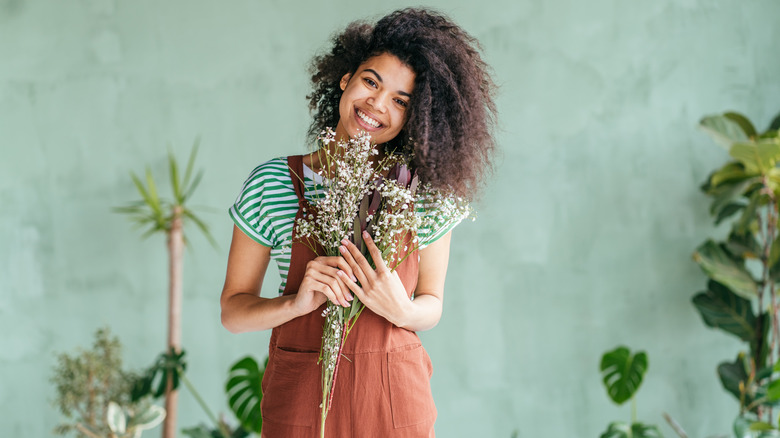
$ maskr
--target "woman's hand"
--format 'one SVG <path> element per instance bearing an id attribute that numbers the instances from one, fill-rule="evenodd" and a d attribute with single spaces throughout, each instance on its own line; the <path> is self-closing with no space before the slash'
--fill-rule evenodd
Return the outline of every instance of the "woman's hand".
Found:
<path id="1" fill-rule="evenodd" d="M 343 282 L 361 301 L 365 305 L 375 313 L 383 317 L 392 323 L 400 327 L 405 326 L 412 303 L 400 278 L 396 272 L 389 269 L 381 257 L 381 253 L 368 233 L 364 232 L 363 239 L 377 269 L 372 269 L 368 261 L 354 244 L 346 240 L 342 240 L 342 245 L 339 249 L 351 269 L 360 286 L 352 279 L 348 277 L 350 271 L 343 272 L 339 270 L 338 274 Z"/>
<path id="2" fill-rule="evenodd" d="M 343 278 L 354 278 L 353 271 L 344 258 L 339 256 L 320 256 L 307 263 L 305 274 L 295 298 L 295 309 L 302 316 L 315 310 L 328 299 L 335 304 L 348 307 L 353 299 Z M 346 273 L 339 276 L 339 272 Z"/>

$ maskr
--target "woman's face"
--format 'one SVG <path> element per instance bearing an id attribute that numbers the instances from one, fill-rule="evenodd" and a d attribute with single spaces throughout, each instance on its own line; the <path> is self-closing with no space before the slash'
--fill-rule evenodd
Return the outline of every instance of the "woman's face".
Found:
<path id="1" fill-rule="evenodd" d="M 343 139 L 356 136 L 360 130 L 368 132 L 376 144 L 386 143 L 397 136 L 406 123 L 408 107 L 414 85 L 415 73 L 394 55 L 384 53 L 370 58 L 360 65 L 354 74 L 345 74 L 339 84 L 343 92 L 339 105 L 339 120 L 336 130 L 336 139 Z"/>

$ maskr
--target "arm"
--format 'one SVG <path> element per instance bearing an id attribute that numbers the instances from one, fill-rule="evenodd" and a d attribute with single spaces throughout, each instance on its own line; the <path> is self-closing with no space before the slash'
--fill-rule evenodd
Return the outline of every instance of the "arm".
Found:
<path id="1" fill-rule="evenodd" d="M 351 275 L 351 270 L 342 257 L 319 257 L 308 264 L 304 278 L 297 294 L 270 298 L 260 297 L 260 290 L 270 259 L 270 248 L 255 242 L 234 225 L 225 282 L 220 300 L 221 310 L 221 318 L 223 326 L 233 333 L 264 330 L 276 327 L 299 316 L 315 311 L 327 298 L 345 305 L 351 298 L 341 280 L 337 277 L 336 272 L 342 269 Z"/>
<path id="2" fill-rule="evenodd" d="M 397 272 L 391 272 L 382 262 L 373 270 L 354 244 L 344 241 L 342 253 L 363 287 L 359 286 L 345 275 L 339 274 L 350 289 L 371 310 L 398 326 L 413 331 L 423 331 L 432 328 L 439 322 L 442 312 L 444 284 L 448 262 L 451 231 L 419 252 L 420 258 L 418 281 L 413 300 L 409 300 Z M 381 260 L 380 253 L 369 236 L 364 233 L 364 239 L 374 260 Z"/>

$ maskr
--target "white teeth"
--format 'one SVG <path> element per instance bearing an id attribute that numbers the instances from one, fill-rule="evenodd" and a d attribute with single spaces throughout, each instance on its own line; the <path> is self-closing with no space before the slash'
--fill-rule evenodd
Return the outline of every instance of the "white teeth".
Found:
<path id="1" fill-rule="evenodd" d="M 373 127 L 378 127 L 382 124 L 381 123 L 371 118 L 360 110 L 357 110 L 357 114 L 360 118 L 362 120 L 369 125 Z"/>

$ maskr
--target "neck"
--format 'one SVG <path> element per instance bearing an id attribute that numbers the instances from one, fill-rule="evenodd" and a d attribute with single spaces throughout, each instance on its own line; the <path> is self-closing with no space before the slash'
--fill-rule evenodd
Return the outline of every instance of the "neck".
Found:
<path id="1" fill-rule="evenodd" d="M 329 144 L 318 149 L 311 153 L 304 156 L 303 160 L 304 164 L 310 168 L 315 172 L 327 178 L 332 178 L 334 171 L 333 167 L 329 169 L 328 156 L 337 158 L 340 153 L 337 144 L 342 139 L 339 139 Z M 378 146 L 379 154 L 369 158 L 371 165 L 375 166 L 377 162 L 383 159 L 385 155 L 383 146 Z M 348 142 L 350 137 L 347 137 L 343 142 Z M 335 163 L 331 163 L 330 167 L 335 166 Z"/>

